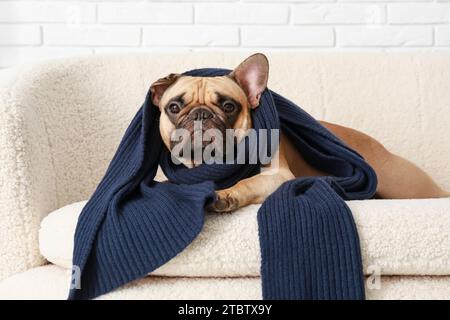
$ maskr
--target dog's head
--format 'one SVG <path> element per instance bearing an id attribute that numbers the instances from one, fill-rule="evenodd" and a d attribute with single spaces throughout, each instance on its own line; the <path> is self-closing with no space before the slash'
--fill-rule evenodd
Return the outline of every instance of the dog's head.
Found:
<path id="1" fill-rule="evenodd" d="M 242 61 L 229 75 L 213 77 L 196 77 L 177 74 L 171 74 L 154 82 L 151 86 L 152 101 L 154 105 L 158 106 L 161 112 L 160 123 L 160 130 L 161 136 L 167 148 L 171 150 L 180 143 L 186 143 L 187 139 L 192 141 L 196 133 L 204 133 L 211 129 L 220 132 L 224 137 L 227 128 L 237 130 L 236 138 L 238 141 L 244 137 L 247 130 L 252 127 L 251 110 L 257 107 L 262 93 L 267 86 L 269 66 L 267 58 L 262 54 L 255 54 Z M 178 128 L 188 133 L 188 138 L 174 141 L 173 134 Z M 210 142 L 204 138 L 198 147 L 204 148 Z M 191 143 L 193 150 L 196 143 Z"/>

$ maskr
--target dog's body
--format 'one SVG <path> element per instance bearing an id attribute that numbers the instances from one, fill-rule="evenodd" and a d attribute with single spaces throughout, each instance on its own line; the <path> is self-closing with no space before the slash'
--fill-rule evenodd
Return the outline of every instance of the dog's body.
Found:
<path id="1" fill-rule="evenodd" d="M 237 130 L 236 138 L 238 142 L 245 136 L 245 132 L 252 128 L 251 111 L 259 105 L 259 99 L 267 84 L 269 67 L 266 57 L 260 53 L 247 58 L 230 75 L 218 77 L 191 77 L 172 74 L 155 82 L 151 87 L 153 103 L 161 109 L 160 130 L 163 141 L 168 149 L 172 150 L 178 145 L 185 144 L 186 140 L 174 142 L 171 137 L 175 129 L 186 129 L 192 137 L 196 131 L 194 121 L 203 123 L 203 131 L 213 129 L 225 135 L 225 129 Z M 371 137 L 353 129 L 322 121 L 323 125 L 366 159 L 376 172 L 378 179 L 377 197 L 395 199 L 404 198 L 424 198 L 449 197 L 450 193 L 443 191 L 427 174 L 410 162 L 389 152 L 383 145 Z M 306 161 L 282 132 L 278 152 L 274 159 L 279 159 L 276 167 L 268 166 L 267 172 L 242 180 L 230 188 L 217 191 L 217 200 L 210 205 L 210 209 L 217 212 L 230 212 L 240 207 L 262 202 L 284 182 L 297 177 L 328 175 L 322 172 Z M 189 157 L 184 159 L 185 166 L 194 166 Z M 201 148 L 206 147 L 202 143 Z"/>

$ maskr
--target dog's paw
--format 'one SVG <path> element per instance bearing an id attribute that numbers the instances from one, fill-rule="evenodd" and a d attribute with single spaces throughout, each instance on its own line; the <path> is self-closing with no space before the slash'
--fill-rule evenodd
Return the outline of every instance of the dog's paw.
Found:
<path id="1" fill-rule="evenodd" d="M 216 191 L 216 199 L 208 206 L 208 210 L 211 211 L 221 213 L 230 213 L 233 211 L 237 210 L 239 207 L 239 201 L 236 196 L 233 195 L 233 191 L 225 189 L 226 190 L 222 190 Z"/>

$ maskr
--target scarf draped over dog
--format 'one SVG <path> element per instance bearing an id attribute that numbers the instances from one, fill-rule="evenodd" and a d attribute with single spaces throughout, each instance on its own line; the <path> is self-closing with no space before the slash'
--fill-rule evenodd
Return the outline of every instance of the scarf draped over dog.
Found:
<path id="1" fill-rule="evenodd" d="M 159 130 L 159 110 L 153 103 L 149 92 L 143 105 L 138 111 L 127 130 L 102 180 L 81 213 L 76 229 L 73 257 L 74 277 L 68 299 L 91 299 L 148 274 L 174 257 L 193 241 L 202 229 L 206 205 L 213 201 L 216 189 L 226 188 L 260 172 L 261 164 L 204 164 L 190 169 L 182 165 L 175 165 L 162 141 Z M 359 239 L 352 215 L 344 200 L 367 199 L 374 195 L 377 183 L 375 172 L 361 157 L 299 107 L 278 94 L 266 89 L 262 95 L 259 107 L 252 111 L 253 129 L 280 129 L 308 162 L 330 176 L 298 178 L 284 183 L 262 204 L 257 215 L 260 242 L 262 291 L 264 299 L 365 299 Z M 184 74 L 194 76 L 222 76 L 231 71 L 222 69 L 197 69 Z M 159 164 L 170 182 L 153 181 Z M 240 143 L 248 143 L 247 137 Z"/>

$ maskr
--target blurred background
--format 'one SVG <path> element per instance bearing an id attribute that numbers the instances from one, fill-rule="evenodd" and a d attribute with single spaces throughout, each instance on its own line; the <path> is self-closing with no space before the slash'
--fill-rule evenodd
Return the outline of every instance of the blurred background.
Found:
<path id="1" fill-rule="evenodd" d="M 216 0 L 202 1 L 177 0 L 77 1 L 59 0 L 55 1 L 39 0 L 28 1 L 14 0 L 0 0 L 0 69 L 35 60 L 81 54 L 98 54 L 108 52 L 147 51 L 181 51 L 230 50 L 265 51 L 276 50 L 327 51 L 441 51 L 450 49 L 450 0 L 413 0 L 253 0 L 231 1 Z"/>

